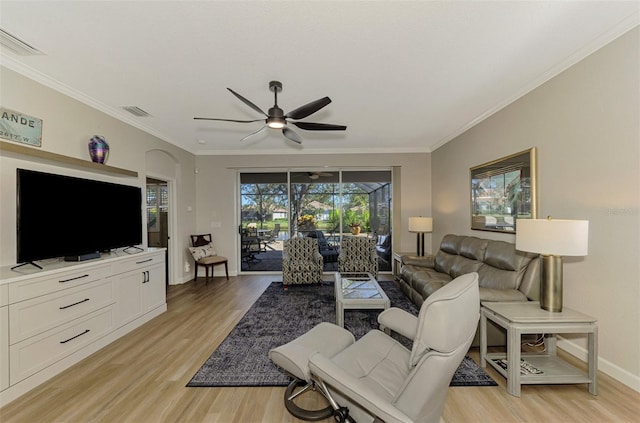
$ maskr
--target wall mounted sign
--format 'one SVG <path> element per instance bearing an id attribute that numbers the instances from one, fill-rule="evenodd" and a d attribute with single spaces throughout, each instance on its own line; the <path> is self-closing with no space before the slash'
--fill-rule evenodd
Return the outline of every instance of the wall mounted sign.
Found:
<path id="1" fill-rule="evenodd" d="M 4 107 L 0 107 L 0 137 L 11 141 L 18 142 L 34 146 L 40 147 L 42 140 L 42 120 Z"/>

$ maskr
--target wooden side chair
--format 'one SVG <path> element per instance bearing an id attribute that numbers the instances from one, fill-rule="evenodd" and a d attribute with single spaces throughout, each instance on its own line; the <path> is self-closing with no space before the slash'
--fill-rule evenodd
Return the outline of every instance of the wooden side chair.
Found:
<path id="1" fill-rule="evenodd" d="M 199 235 L 190 235 L 192 245 L 189 249 L 194 259 L 195 264 L 194 279 L 194 283 L 197 279 L 198 266 L 204 266 L 206 275 L 205 284 L 208 284 L 209 274 L 209 269 L 211 269 L 211 277 L 213 277 L 215 266 L 224 264 L 225 269 L 226 279 L 229 280 L 228 269 L 228 261 L 226 257 L 217 255 L 212 242 L 212 238 L 211 234 L 203 234 Z"/>

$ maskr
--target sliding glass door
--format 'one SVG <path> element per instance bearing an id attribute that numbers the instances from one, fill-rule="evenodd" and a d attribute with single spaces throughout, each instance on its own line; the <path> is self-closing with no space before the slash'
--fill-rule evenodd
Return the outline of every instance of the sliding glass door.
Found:
<path id="1" fill-rule="evenodd" d="M 352 236 L 366 236 L 376 238 L 377 243 L 376 250 L 378 257 L 378 266 L 380 271 L 387 271 L 391 270 L 392 243 L 391 190 L 392 184 L 391 171 L 359 170 L 349 171 L 342 171 L 342 233 L 348 233 Z"/>
<path id="2" fill-rule="evenodd" d="M 337 271 L 337 265 L 339 249 L 339 237 L 337 233 L 340 224 L 339 207 L 340 196 L 339 189 L 340 171 L 299 171 L 291 173 L 290 195 L 291 213 L 290 225 L 291 231 L 291 236 L 312 237 L 318 240 L 319 250 L 323 257 L 324 271 Z"/>
<path id="3" fill-rule="evenodd" d="M 241 209 L 239 233 L 241 238 L 241 271 L 281 271 L 282 242 L 290 237 L 313 237 L 318 239 L 319 248 L 323 258 L 325 271 L 336 271 L 341 239 L 346 236 L 374 237 L 378 242 L 377 251 L 380 271 L 391 271 L 391 170 L 352 170 L 326 169 L 319 171 L 310 169 L 281 172 L 244 172 L 240 174 L 240 187 Z"/>
<path id="4" fill-rule="evenodd" d="M 264 271 L 282 271 L 282 242 L 288 238 L 289 224 L 288 174 L 285 172 L 241 173 L 240 178 L 240 192 L 241 206 L 239 231 L 240 242 L 241 271 L 247 271 L 259 270 Z"/>

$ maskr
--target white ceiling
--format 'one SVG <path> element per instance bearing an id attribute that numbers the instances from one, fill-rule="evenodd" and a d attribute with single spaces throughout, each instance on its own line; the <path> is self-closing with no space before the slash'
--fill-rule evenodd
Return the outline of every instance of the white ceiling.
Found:
<path id="1" fill-rule="evenodd" d="M 640 1 L 375 1 L 46 1 L 0 1 L 0 27 L 44 53 L 36 56 L 20 56 L 2 49 L 1 64 L 67 94 L 195 154 L 276 154 L 344 152 L 429 152 L 443 144 L 638 24 Z M 285 112 L 327 95 L 334 102 L 303 121 L 348 125 L 346 132 L 311 132 L 293 128 L 305 141 L 301 147 L 285 139 L 278 131 L 269 129 L 241 143 L 240 139 L 262 127 L 263 123 L 237 123 L 194 121 L 194 116 L 250 120 L 262 117 L 225 90 L 230 87 L 266 111 L 275 100 L 267 85 L 273 79 L 285 85 L 277 100 Z M 120 107 L 135 105 L 153 115 L 145 118 L 134 117 Z"/>

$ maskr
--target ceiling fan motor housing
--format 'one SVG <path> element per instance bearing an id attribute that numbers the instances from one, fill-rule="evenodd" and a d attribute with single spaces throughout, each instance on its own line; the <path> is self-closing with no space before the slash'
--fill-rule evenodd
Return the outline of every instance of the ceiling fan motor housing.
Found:
<path id="1" fill-rule="evenodd" d="M 266 121 L 267 126 L 271 128 L 280 129 L 286 126 L 286 121 L 284 118 L 284 113 L 282 109 L 276 106 L 274 106 L 268 110 L 268 117 Z"/>
<path id="2" fill-rule="evenodd" d="M 275 106 L 268 109 L 268 116 L 271 118 L 284 118 L 284 111 L 280 108 Z"/>

